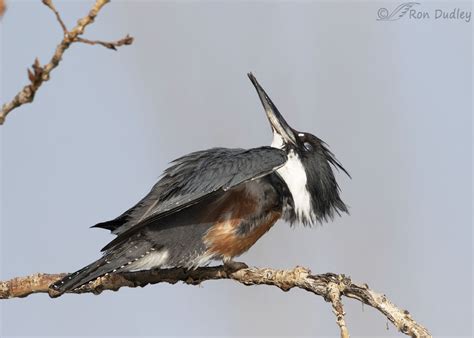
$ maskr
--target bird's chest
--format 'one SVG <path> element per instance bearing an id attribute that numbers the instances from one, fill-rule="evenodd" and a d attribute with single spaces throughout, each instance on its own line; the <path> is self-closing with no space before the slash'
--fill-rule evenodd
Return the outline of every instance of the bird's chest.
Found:
<path id="1" fill-rule="evenodd" d="M 228 193 L 216 202 L 216 211 L 219 215 L 217 220 L 205 235 L 204 240 L 207 247 L 207 253 L 217 257 L 228 258 L 238 256 L 248 250 L 260 237 L 266 233 L 281 216 L 281 205 L 277 192 L 269 186 L 264 186 L 258 180 L 244 185 L 244 186 Z"/>

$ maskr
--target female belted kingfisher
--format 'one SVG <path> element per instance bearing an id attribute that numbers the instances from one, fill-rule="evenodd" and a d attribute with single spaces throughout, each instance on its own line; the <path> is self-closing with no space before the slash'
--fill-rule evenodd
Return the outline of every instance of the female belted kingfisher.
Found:
<path id="1" fill-rule="evenodd" d="M 92 226 L 109 230 L 118 236 L 102 249 L 103 257 L 50 286 L 57 295 L 76 288 L 99 277 L 112 273 L 174 267 L 194 268 L 208 264 L 211 260 L 223 260 L 225 264 L 231 264 L 233 258 L 245 252 L 281 218 L 291 223 L 296 221 L 306 224 L 325 221 L 342 212 L 347 212 L 347 208 L 339 196 L 339 188 L 334 176 L 333 167 L 340 169 L 349 175 L 322 140 L 309 133 L 297 131 L 289 126 L 255 77 L 250 72 L 249 77 L 256 89 L 273 131 L 273 141 L 270 147 L 262 147 L 250 149 L 236 149 L 216 148 L 192 153 L 175 160 L 148 194 L 134 206 L 115 219 Z"/>

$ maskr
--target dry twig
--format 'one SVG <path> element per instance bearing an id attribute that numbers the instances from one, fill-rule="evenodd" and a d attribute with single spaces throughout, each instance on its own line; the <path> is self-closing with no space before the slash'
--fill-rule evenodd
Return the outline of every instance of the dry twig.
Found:
<path id="1" fill-rule="evenodd" d="M 133 37 L 132 37 L 127 34 L 127 36 L 126 37 L 116 41 L 111 42 L 107 42 L 96 40 L 90 40 L 78 37 L 74 41 L 79 42 L 91 45 L 101 45 L 106 48 L 113 49 L 111 50 L 116 50 L 116 47 L 119 47 L 125 45 L 129 45 L 133 43 Z"/>
<path id="2" fill-rule="evenodd" d="M 58 66 L 65 51 L 69 48 L 72 43 L 78 42 L 82 42 L 94 45 L 101 45 L 107 48 L 112 49 L 124 45 L 129 45 L 133 42 L 133 38 L 128 35 L 123 39 L 113 42 L 94 41 L 81 38 L 80 36 L 84 33 L 85 28 L 94 21 L 99 12 L 110 0 L 96 0 L 92 8 L 86 16 L 79 20 L 73 29 L 69 31 L 56 8 L 51 0 L 43 0 L 43 3 L 52 10 L 64 33 L 64 37 L 57 47 L 50 61 L 46 65 L 41 66 L 37 57 L 32 67 L 34 71 L 28 70 L 28 76 L 31 83 L 27 85 L 9 102 L 4 104 L 0 112 L 0 124 L 3 124 L 8 114 L 14 109 L 24 104 L 32 102 L 37 91 L 44 82 L 49 80 L 51 71 Z M 2 9 L 3 0 L 0 0 L 0 14 Z"/>
<path id="3" fill-rule="evenodd" d="M 349 277 L 330 273 L 314 275 L 307 269 L 300 267 L 290 270 L 278 270 L 266 268 L 247 268 L 231 272 L 222 266 L 201 268 L 194 270 L 187 270 L 180 268 L 112 274 L 100 278 L 71 292 L 72 293 L 90 293 L 99 294 L 106 289 L 116 291 L 122 287 L 143 287 L 149 284 L 164 282 L 174 284 L 179 281 L 189 284 L 196 285 L 208 280 L 231 279 L 246 285 L 273 285 L 284 291 L 288 291 L 293 288 L 300 288 L 322 297 L 332 304 L 340 330 L 342 338 L 350 337 L 344 319 L 344 311 L 340 296 L 355 299 L 380 311 L 404 334 L 414 337 L 431 337 L 429 331 L 413 320 L 408 311 L 399 309 L 383 295 L 372 290 L 365 284 L 360 285 L 353 283 Z M 25 297 L 33 293 L 48 293 L 52 297 L 58 296 L 53 291 L 49 289 L 49 285 L 65 276 L 65 274 L 36 274 L 25 277 L 19 277 L 8 281 L 0 282 L 0 299 Z"/>

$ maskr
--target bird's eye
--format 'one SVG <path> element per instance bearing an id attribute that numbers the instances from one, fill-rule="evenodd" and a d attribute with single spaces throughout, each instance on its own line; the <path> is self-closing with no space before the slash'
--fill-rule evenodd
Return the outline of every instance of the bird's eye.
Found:
<path id="1" fill-rule="evenodd" d="M 312 145 L 308 142 L 304 142 L 303 144 L 304 148 L 308 151 L 312 151 L 313 149 Z"/>

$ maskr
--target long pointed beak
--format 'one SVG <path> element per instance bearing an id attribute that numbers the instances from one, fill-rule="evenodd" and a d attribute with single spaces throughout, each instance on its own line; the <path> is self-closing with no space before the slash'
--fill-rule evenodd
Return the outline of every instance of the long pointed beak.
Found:
<path id="1" fill-rule="evenodd" d="M 272 127 L 272 129 L 280 135 L 285 143 L 291 143 L 296 146 L 297 145 L 293 130 L 288 124 L 278 110 L 270 98 L 265 91 L 260 85 L 252 73 L 248 73 L 248 77 L 256 89 L 258 94 L 266 113 L 268 119 Z"/>

